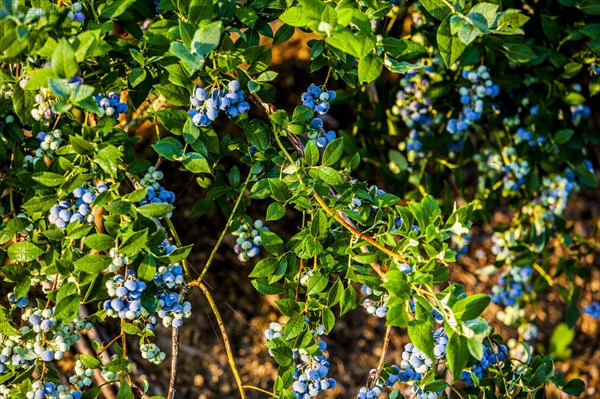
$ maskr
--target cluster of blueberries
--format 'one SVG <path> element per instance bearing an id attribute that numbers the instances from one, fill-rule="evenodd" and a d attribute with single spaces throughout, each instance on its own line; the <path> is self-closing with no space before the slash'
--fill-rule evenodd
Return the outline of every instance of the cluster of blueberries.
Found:
<path id="1" fill-rule="evenodd" d="M 135 273 L 132 269 L 126 269 L 126 274 L 116 274 L 112 280 L 108 280 L 106 283 L 107 292 L 110 298 L 104 301 L 103 307 L 106 311 L 108 316 L 123 319 L 133 320 L 139 317 L 142 311 L 141 297 L 146 287 L 146 283 L 138 279 Z"/>
<path id="2" fill-rule="evenodd" d="M 29 399 L 80 399 L 82 396 L 82 392 L 79 390 L 75 390 L 69 391 L 64 385 L 58 384 L 58 385 L 53 382 L 44 383 L 40 381 L 35 381 L 32 385 L 33 391 L 27 392 L 25 397 Z"/>
<path id="3" fill-rule="evenodd" d="M 544 216 L 547 220 L 552 221 L 554 220 L 554 215 L 562 215 L 562 214 L 566 208 L 568 200 L 572 192 L 578 188 L 575 175 L 572 170 L 568 169 L 564 177 L 558 174 L 542 178 L 542 189 L 540 195 L 534 199 L 534 203 L 538 203 L 545 207 L 546 212 Z"/>
<path id="4" fill-rule="evenodd" d="M 301 362 L 297 364 L 294 373 L 294 382 L 292 386 L 292 391 L 295 395 L 297 399 L 309 399 L 317 396 L 327 390 L 336 387 L 336 379 L 326 377 L 330 369 L 330 365 L 325 354 L 328 345 L 323 341 L 319 341 L 318 346 L 322 354 L 320 355 L 310 355 L 305 350 L 301 349 L 297 351 L 297 357 L 299 357 Z"/>
<path id="5" fill-rule="evenodd" d="M 413 151 L 419 156 L 423 156 L 422 143 L 420 138 L 419 131 L 428 131 L 433 121 L 434 115 L 432 107 L 432 100 L 426 96 L 426 92 L 431 84 L 431 74 L 435 71 L 433 67 L 429 66 L 420 71 L 414 70 L 406 73 L 400 81 L 400 89 L 396 94 L 396 101 L 392 109 L 392 113 L 400 116 L 403 122 L 410 130 L 407 140 L 406 149 L 409 152 Z"/>
<path id="6" fill-rule="evenodd" d="M 176 263 L 158 267 L 153 281 L 156 287 L 157 306 L 156 313 L 150 315 L 142 305 L 141 298 L 146 288 L 146 283 L 138 279 L 134 271 L 128 267 L 129 262 L 127 257 L 112 249 L 109 253 L 113 260 L 108 270 L 115 272 L 123 267 L 127 268 L 125 274 L 118 274 L 106 283 L 108 294 L 112 297 L 104 302 L 103 306 L 109 316 L 133 320 L 142 316 L 147 318 L 146 328 L 153 329 L 160 319 L 164 326 L 179 328 L 183 323 L 183 319 L 191 317 L 191 303 L 184 300 L 183 291 L 186 285 L 182 264 Z M 178 248 L 165 240 L 161 245 L 161 252 L 167 256 Z M 158 361 L 161 356 L 150 356 L 147 360 Z M 151 345 L 146 347 L 152 349 Z"/>
<path id="7" fill-rule="evenodd" d="M 101 374 L 103 379 L 107 382 L 116 382 L 120 380 L 122 372 L 120 371 L 110 371 L 109 369 L 103 368 L 102 367 Z M 114 354 L 113 356 L 112 354 L 110 361 L 111 361 L 118 357 L 119 356 L 118 354 Z M 129 370 L 130 368 L 132 366 L 129 366 Z"/>
<path id="8" fill-rule="evenodd" d="M 28 368 L 39 359 L 43 362 L 50 362 L 54 360 L 61 360 L 66 352 L 81 338 L 81 331 L 91 328 L 91 324 L 78 318 L 71 324 L 61 324 L 54 317 L 54 309 L 29 308 L 20 316 L 24 322 L 17 335 L 4 335 L 0 343 L 0 374 L 7 372 L 9 368 L 15 370 Z M 69 397 L 64 387 L 49 385 L 45 387 L 39 382 L 33 384 L 34 390 L 26 394 L 28 398 L 60 398 L 65 398 Z M 0 384 L 0 397 L 7 387 Z M 22 339 L 27 335 L 27 340 Z"/>
<path id="9" fill-rule="evenodd" d="M 220 111 L 225 111 L 231 118 L 249 112 L 250 106 L 241 90 L 241 86 L 240 82 L 236 80 L 232 80 L 225 89 L 214 88 L 209 92 L 199 85 L 196 86 L 190 100 L 192 107 L 188 112 L 196 126 L 207 127 L 218 118 Z"/>
<path id="10" fill-rule="evenodd" d="M 369 381 L 373 381 L 370 386 L 365 386 L 360 388 L 357 395 L 357 399 L 376 399 L 382 392 L 382 388 L 386 387 L 390 387 L 394 385 L 398 380 L 398 376 L 400 372 L 400 368 L 396 365 L 393 365 L 387 369 L 388 373 L 388 377 L 384 382 L 381 374 L 377 375 L 377 369 L 371 369 Z"/>
<path id="11" fill-rule="evenodd" d="M 148 344 L 140 344 L 141 357 L 145 359 L 154 364 L 160 364 L 166 358 L 166 354 L 160 350 L 160 349 L 155 343 Z"/>
<path id="12" fill-rule="evenodd" d="M 31 111 L 31 115 L 36 121 L 40 121 L 43 119 L 53 119 L 56 115 L 52 109 L 51 92 L 50 88 L 42 87 L 35 96 L 35 102 L 34 106 Z M 21 87 L 24 87 L 29 79 L 28 77 L 27 77 L 20 81 Z"/>
<path id="13" fill-rule="evenodd" d="M 457 151 L 461 149 L 464 143 L 464 139 L 461 134 L 466 132 L 469 127 L 475 122 L 481 119 L 487 100 L 497 96 L 500 92 L 499 87 L 490 79 L 490 75 L 486 66 L 482 65 L 474 70 L 463 69 L 462 77 L 471 83 L 470 87 L 463 86 L 459 88 L 460 100 L 463 108 L 457 118 L 449 118 L 445 129 L 452 135 L 457 134 L 455 144 L 449 148 L 453 151 Z"/>
<path id="14" fill-rule="evenodd" d="M 53 153 L 59 148 L 63 141 L 62 134 L 62 130 L 56 129 L 50 133 L 40 132 L 35 136 L 40 143 L 40 147 L 36 150 L 35 154 L 35 158 L 52 157 Z M 29 155 L 24 158 L 25 162 L 29 161 L 33 161 L 33 157 Z"/>
<path id="15" fill-rule="evenodd" d="M 72 195 L 74 200 L 62 200 L 51 207 L 48 218 L 48 222 L 60 229 L 65 229 L 68 224 L 78 221 L 83 224 L 92 223 L 94 220 L 91 205 L 95 199 L 97 194 L 108 190 L 108 186 L 103 183 L 99 183 L 95 188 L 89 183 L 73 190 Z"/>
<path id="16" fill-rule="evenodd" d="M 251 224 L 244 221 L 242 223 L 238 229 L 232 233 L 236 237 L 236 243 L 234 247 L 234 252 L 238 255 L 238 259 L 243 263 L 256 256 L 260 253 L 260 248 L 262 245 L 262 240 L 260 236 L 260 230 L 269 231 L 268 227 L 263 224 L 262 220 L 258 219 Z"/>
<path id="17" fill-rule="evenodd" d="M 583 119 L 585 119 L 589 118 L 591 114 L 591 110 L 589 106 L 582 104 L 580 104 L 575 106 L 571 106 L 572 119 L 572 123 L 576 126 L 580 124 Z"/>
<path id="18" fill-rule="evenodd" d="M 415 394 L 415 399 L 437 399 L 439 395 L 442 392 L 436 392 L 424 391 L 420 388 L 418 388 L 415 386 L 413 386 L 413 391 L 416 395 Z"/>
<path id="19" fill-rule="evenodd" d="M 81 360 L 77 360 L 74 368 L 75 374 L 69 378 L 69 383 L 78 387 L 82 388 L 91 386 L 93 382 L 92 379 L 94 373 L 93 369 L 85 367 Z"/>
<path id="20" fill-rule="evenodd" d="M 593 301 L 593 302 L 583 308 L 583 312 L 591 316 L 595 319 L 600 319 L 600 301 Z"/>
<path id="21" fill-rule="evenodd" d="M 78 2 L 74 2 L 76 3 L 73 3 L 69 10 L 68 15 L 71 20 L 75 22 L 82 22 L 85 20 L 85 16 L 82 11 L 82 5 Z"/>
<path id="22" fill-rule="evenodd" d="M 301 100 L 304 106 L 321 115 L 325 115 L 328 111 L 330 107 L 330 101 L 333 101 L 336 97 L 336 92 L 331 90 L 325 91 L 320 88 L 313 83 L 308 87 L 306 92 L 301 95 Z"/>
<path id="23" fill-rule="evenodd" d="M 103 94 L 99 94 L 94 97 L 101 111 L 101 115 L 105 115 L 114 117 L 115 119 L 119 117 L 120 114 L 125 114 L 128 110 L 128 104 L 120 102 L 120 95 L 115 92 L 111 92 L 106 96 Z"/>
<path id="24" fill-rule="evenodd" d="M 173 192 L 164 188 L 159 182 L 164 176 L 162 172 L 157 170 L 152 165 L 140 181 L 141 186 L 147 188 L 147 193 L 144 199 L 140 200 L 140 205 L 143 205 L 155 203 L 164 203 L 172 205 L 174 203 L 176 196 Z M 171 212 L 164 217 L 171 217 Z"/>
<path id="25" fill-rule="evenodd" d="M 502 158 L 501 156 L 503 172 L 505 173 L 503 180 L 503 187 L 507 192 L 519 190 L 522 185 L 524 184 L 526 176 L 530 173 L 531 169 L 529 163 L 525 160 L 519 159 L 516 151 L 514 147 L 506 147 L 502 149 Z"/>
<path id="26" fill-rule="evenodd" d="M 329 143 L 337 138 L 336 134 L 333 130 L 325 131 L 324 126 L 324 121 L 320 118 L 314 118 L 310 124 L 310 129 L 308 133 L 308 138 L 316 143 L 319 148 L 325 148 Z"/>
<path id="27" fill-rule="evenodd" d="M 116 248 L 111 248 L 109 252 L 109 255 L 112 259 L 111 263 L 108 268 L 109 273 L 110 272 L 115 272 L 121 268 L 123 266 L 129 264 L 129 260 L 128 257 L 118 252 Z"/>
<path id="28" fill-rule="evenodd" d="M 413 381 L 417 381 L 434 366 L 434 360 L 430 358 L 418 349 L 411 343 L 408 343 L 404 348 L 402 355 L 402 360 L 400 366 L 400 371 L 398 374 L 398 380 L 404 382 Z M 434 353 L 436 360 L 438 359 L 445 360 L 446 354 L 446 347 L 448 342 L 448 338 L 443 328 L 432 331 L 434 342 Z"/>
<path id="29" fill-rule="evenodd" d="M 516 132 L 515 139 L 516 144 L 523 142 L 527 143 L 530 147 L 540 146 L 546 142 L 545 137 L 539 135 L 536 139 L 533 132 L 522 127 L 519 127 Z"/>
<path id="30" fill-rule="evenodd" d="M 366 296 L 363 302 L 363 305 L 369 314 L 374 315 L 380 318 L 385 318 L 388 310 L 389 293 L 372 289 L 365 284 L 363 284 L 362 291 Z"/>
<path id="31" fill-rule="evenodd" d="M 328 345 L 323 341 L 319 341 L 317 345 L 322 354 L 320 355 L 310 355 L 305 349 L 293 349 L 293 360 L 299 361 L 294 370 L 294 377 L 295 381 L 292 385 L 292 391 L 297 399 L 310 399 L 315 397 L 327 390 L 336 387 L 336 379 L 326 377 L 329 373 L 330 365 L 325 354 Z M 284 326 L 280 323 L 272 321 L 264 332 L 265 338 L 270 341 L 279 337 L 283 337 Z M 315 331 L 317 335 L 321 335 L 325 333 L 324 325 L 320 325 Z M 273 352 L 269 348 L 269 354 L 273 357 Z M 308 322 L 307 317 L 304 321 Z"/>
<path id="32" fill-rule="evenodd" d="M 530 284 L 533 273 L 533 270 L 530 266 L 520 267 L 513 266 L 497 280 L 497 284 L 492 287 L 491 301 L 496 304 L 500 304 L 506 306 L 512 306 L 516 305 L 518 299 L 525 295 L 525 293 L 531 289 Z"/>
<path id="33" fill-rule="evenodd" d="M 191 302 L 185 301 L 182 292 L 186 285 L 183 266 L 177 263 L 166 266 L 160 266 L 154 278 L 154 282 L 157 288 L 156 294 L 158 299 L 157 316 L 162 320 L 162 324 L 166 327 L 172 326 L 178 329 L 183 323 L 183 319 L 191 317 Z M 169 243 L 165 240 L 162 244 L 163 253 L 167 255 L 171 254 L 177 247 Z M 151 317 L 150 321 L 156 323 L 155 317 Z"/>
<path id="34" fill-rule="evenodd" d="M 302 94 L 301 99 L 303 105 L 320 115 L 325 115 L 329 110 L 330 106 L 329 102 L 336 98 L 336 91 L 324 91 L 313 83 L 308 87 L 307 91 Z M 326 131 L 324 127 L 324 121 L 320 118 L 316 117 L 310 122 L 307 135 L 309 139 L 315 143 L 318 147 L 322 148 L 326 147 L 329 143 L 337 138 L 336 134 L 333 130 Z"/>
<path id="35" fill-rule="evenodd" d="M 489 368 L 489 366 L 505 360 L 507 356 L 508 352 L 508 348 L 504 345 L 500 345 L 496 354 L 492 349 L 491 350 L 488 346 L 484 345 L 484 353 L 482 359 L 478 361 L 475 365 L 471 367 L 471 371 L 470 372 L 466 370 L 462 372 L 460 379 L 467 385 L 470 386 L 474 385 L 473 374 L 480 380 L 483 376 L 483 372 Z"/>
<path id="36" fill-rule="evenodd" d="M 25 296 L 17 298 L 13 292 L 12 292 L 7 295 L 9 303 L 12 305 L 10 306 L 14 305 L 21 309 L 26 307 L 29 303 L 29 299 Z"/>

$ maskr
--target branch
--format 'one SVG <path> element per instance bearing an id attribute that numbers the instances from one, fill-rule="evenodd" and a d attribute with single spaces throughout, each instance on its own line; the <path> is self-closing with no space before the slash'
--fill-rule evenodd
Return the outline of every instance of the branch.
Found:
<path id="1" fill-rule="evenodd" d="M 245 391 L 236 365 L 228 336 L 222 319 L 220 313 L 212 296 L 205 285 L 200 280 L 196 280 L 190 283 L 190 286 L 197 286 L 203 293 L 209 303 L 221 331 L 224 343 L 226 355 L 239 391 L 242 399 L 246 399 Z"/>
<path id="2" fill-rule="evenodd" d="M 384 342 L 383 344 L 382 351 L 375 375 L 375 379 L 371 383 L 371 384 L 378 379 L 383 368 L 384 363 L 386 354 L 389 347 L 389 344 L 391 336 L 392 326 L 387 326 L 384 338 Z"/>
<path id="3" fill-rule="evenodd" d="M 207 272 L 214 259 L 219 248 L 229 228 L 231 222 L 243 197 L 245 191 L 250 180 L 252 176 L 252 168 L 248 173 L 248 175 L 240 191 L 239 195 L 229 216 L 225 226 L 220 235 L 204 267 L 199 276 L 196 280 L 196 282 L 200 283 Z"/>
<path id="4" fill-rule="evenodd" d="M 274 398 L 278 398 L 280 397 L 272 392 L 271 392 L 258 387 L 250 385 L 244 385 L 243 388 L 246 389 L 250 389 L 265 393 L 266 394 L 267 394 Z"/>
<path id="5" fill-rule="evenodd" d="M 171 366 L 169 386 L 167 399 L 174 399 L 176 392 L 176 382 L 178 370 L 179 339 L 178 328 L 172 326 L 172 345 L 171 362 Z"/>
<path id="6" fill-rule="evenodd" d="M 357 230 L 354 226 L 332 210 L 324 201 L 322 197 L 315 191 L 313 190 L 313 195 L 317 201 L 327 213 L 334 217 L 339 223 L 353 234 L 365 240 L 389 256 L 402 262 L 406 262 L 406 260 L 400 255 L 392 251 L 383 245 L 378 243 L 375 239 Z M 378 275 L 383 278 L 385 277 L 382 270 L 374 269 Z"/>

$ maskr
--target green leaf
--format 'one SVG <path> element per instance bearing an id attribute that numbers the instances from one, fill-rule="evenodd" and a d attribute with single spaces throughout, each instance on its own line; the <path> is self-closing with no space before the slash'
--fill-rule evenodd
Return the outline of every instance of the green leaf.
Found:
<path id="1" fill-rule="evenodd" d="M 279 202 L 285 203 L 291 198 L 292 194 L 290 190 L 287 186 L 282 180 L 275 178 L 269 178 L 268 180 L 272 198 Z"/>
<path id="2" fill-rule="evenodd" d="M 276 234 L 270 231 L 264 230 L 260 230 L 260 234 L 264 248 L 272 254 L 277 256 L 281 255 L 285 252 L 285 248 L 283 240 Z"/>
<path id="3" fill-rule="evenodd" d="M 89 274 L 96 274 L 105 271 L 112 262 L 112 258 L 109 256 L 93 254 L 88 254 L 74 262 L 75 270 L 79 270 Z"/>
<path id="4" fill-rule="evenodd" d="M 322 166 L 315 169 L 311 169 L 309 173 L 313 176 L 316 172 L 317 178 L 325 182 L 325 183 L 335 185 L 342 184 L 342 179 L 339 172 L 331 167 L 326 166 Z"/>
<path id="5" fill-rule="evenodd" d="M 585 384 L 581 379 L 575 378 L 567 382 L 567 384 L 563 386 L 562 391 L 570 395 L 577 396 L 581 395 L 583 392 L 585 388 Z"/>
<path id="6" fill-rule="evenodd" d="M 113 144 L 103 145 L 98 151 L 96 156 L 95 161 L 102 169 L 105 172 L 111 176 L 116 177 L 118 171 L 119 161 L 123 155 Z"/>
<path id="7" fill-rule="evenodd" d="M 114 238 L 108 235 L 104 234 L 95 234 L 85 237 L 84 244 L 88 247 L 95 250 L 104 251 L 108 250 L 114 246 L 115 242 Z"/>
<path id="8" fill-rule="evenodd" d="M 307 286 L 307 295 L 314 295 L 319 293 L 323 291 L 328 284 L 329 280 L 327 275 L 325 275 L 315 272 L 308 281 Z"/>
<path id="9" fill-rule="evenodd" d="M 269 221 L 275 221 L 280 219 L 285 215 L 286 211 L 284 206 L 278 202 L 272 202 L 267 209 L 266 216 L 266 220 Z"/>
<path id="10" fill-rule="evenodd" d="M 66 38 L 62 38 L 52 55 L 51 64 L 52 69 L 56 75 L 62 78 L 68 79 L 77 75 L 78 71 L 78 66 L 73 49 Z"/>
<path id="11" fill-rule="evenodd" d="M 480 342 L 474 337 L 469 337 L 467 342 L 469 351 L 470 353 L 475 359 L 480 360 L 483 358 L 484 353 L 483 344 Z"/>
<path id="12" fill-rule="evenodd" d="M 183 145 L 176 139 L 172 137 L 167 137 L 151 145 L 157 153 L 161 156 L 170 161 L 174 161 L 182 156 L 183 149 Z"/>
<path id="13" fill-rule="evenodd" d="M 148 238 L 148 228 L 140 231 L 135 232 L 127 237 L 123 243 L 119 247 L 119 252 L 127 256 L 131 257 L 138 254 L 140 250 L 146 247 L 146 243 Z"/>
<path id="14" fill-rule="evenodd" d="M 430 321 L 422 320 L 411 320 L 408 325 L 408 334 L 411 342 L 422 352 L 431 359 L 434 360 L 435 358 L 433 350 L 434 350 L 434 343 L 432 331 L 432 324 Z"/>
<path id="15" fill-rule="evenodd" d="M 84 155 L 88 155 L 94 152 L 95 148 L 93 144 L 79 136 L 73 135 L 69 137 L 70 143 L 78 154 Z"/>
<path id="16" fill-rule="evenodd" d="M 524 44 L 518 43 L 505 43 L 504 47 L 506 51 L 504 52 L 508 58 L 512 61 L 519 63 L 526 63 L 536 58 L 537 56 L 530 47 Z"/>
<path id="17" fill-rule="evenodd" d="M 174 206 L 166 203 L 151 203 L 137 208 L 137 211 L 142 215 L 149 218 L 154 218 L 156 219 L 161 218 L 171 213 L 175 208 Z"/>
<path id="18" fill-rule="evenodd" d="M 242 23 L 251 28 L 254 28 L 254 25 L 258 18 L 258 15 L 254 9 L 250 7 L 240 7 L 236 9 L 236 15 Z"/>
<path id="19" fill-rule="evenodd" d="M 278 259 L 273 257 L 269 257 L 261 260 L 255 266 L 249 276 L 253 278 L 268 277 L 272 275 L 278 267 L 280 263 Z"/>
<path id="20" fill-rule="evenodd" d="M 30 221 L 26 218 L 16 217 L 3 224 L 0 230 L 0 245 L 4 244 L 11 240 L 17 232 L 23 231 L 28 225 L 29 227 Z"/>
<path id="21" fill-rule="evenodd" d="M 557 131 L 555 136 L 555 140 L 557 144 L 563 144 L 568 142 L 571 138 L 574 135 L 575 131 L 571 129 L 562 129 L 558 131 Z"/>
<path id="22" fill-rule="evenodd" d="M 137 1 L 135 0 L 123 0 L 119 1 L 114 1 L 102 8 L 100 16 L 105 19 L 112 19 L 117 17 L 121 15 L 126 12 L 131 5 Z"/>
<path id="23" fill-rule="evenodd" d="M 383 60 L 378 56 L 374 54 L 368 54 L 367 56 L 360 60 L 358 67 L 358 75 L 360 83 L 369 83 L 380 77 L 383 66 Z"/>
<path id="24" fill-rule="evenodd" d="M 343 138 L 339 138 L 334 140 L 327 144 L 323 156 L 322 161 L 322 165 L 327 166 L 331 166 L 338 162 L 341 157 L 343 153 Z"/>
<path id="25" fill-rule="evenodd" d="M 65 177 L 63 175 L 49 172 L 40 172 L 32 174 L 32 179 L 43 185 L 47 187 L 56 187 L 60 185 L 65 181 Z"/>
<path id="26" fill-rule="evenodd" d="M 40 256 L 45 252 L 34 244 L 30 242 L 24 241 L 12 244 L 8 249 L 7 253 L 9 258 L 17 262 L 29 262 L 34 260 Z"/>
<path id="27" fill-rule="evenodd" d="M 190 75 L 192 75 L 203 67 L 205 60 L 203 55 L 199 54 L 195 54 L 191 52 L 191 50 L 182 43 L 178 42 L 171 42 L 169 50 L 174 55 L 179 58 L 183 66 Z"/>
<path id="28" fill-rule="evenodd" d="M 465 337 L 455 333 L 450 335 L 446 351 L 448 363 L 452 375 L 453 381 L 457 381 L 460 377 L 469 359 L 469 352 L 467 340 Z"/>
<path id="29" fill-rule="evenodd" d="M 85 354 L 80 354 L 79 359 L 86 368 L 93 369 L 98 369 L 102 367 L 102 365 L 100 361 L 93 356 Z"/>
<path id="30" fill-rule="evenodd" d="M 146 254 L 143 259 L 138 269 L 137 274 L 139 278 L 145 281 L 151 281 L 155 278 L 157 269 L 157 263 L 154 257 L 150 254 Z"/>
<path id="31" fill-rule="evenodd" d="M 473 25 L 468 23 L 463 23 L 458 31 L 458 37 L 463 44 L 467 45 L 473 41 L 480 35 L 480 31 Z"/>
<path id="32" fill-rule="evenodd" d="M 572 351 L 569 347 L 573 340 L 575 336 L 575 329 L 569 328 L 566 323 L 560 323 L 554 330 L 550 338 L 550 352 L 555 359 L 563 359 L 567 358 L 571 356 Z"/>
<path id="33" fill-rule="evenodd" d="M 117 399 L 134 399 L 134 396 L 131 388 L 128 382 L 123 380 L 117 394 Z"/>
<path id="34" fill-rule="evenodd" d="M 212 50 L 219 46 L 222 30 L 222 21 L 217 21 L 200 27 L 195 33 L 191 45 L 191 52 L 196 54 L 205 55 Z"/>
<path id="35" fill-rule="evenodd" d="M 38 197 L 34 197 L 29 200 L 20 207 L 24 209 L 30 213 L 48 211 L 57 201 L 57 197 L 54 195 L 47 195 L 49 196 Z"/>
<path id="36" fill-rule="evenodd" d="M 446 19 L 449 14 L 453 11 L 447 4 L 441 0 L 418 0 L 423 6 L 433 17 L 437 19 L 442 20 Z"/>
<path id="37" fill-rule="evenodd" d="M 341 316 L 355 309 L 357 305 L 358 296 L 356 290 L 351 286 L 353 285 L 348 285 L 346 289 L 343 292 L 340 301 L 340 316 Z"/>
<path id="38" fill-rule="evenodd" d="M 189 152 L 184 155 L 182 159 L 182 163 L 187 170 L 193 173 L 211 173 L 211 169 L 205 157 L 198 153 L 194 152 Z"/>
<path id="39" fill-rule="evenodd" d="M 490 303 L 490 296 L 483 294 L 475 294 L 459 300 L 452 306 L 452 310 L 456 319 L 459 321 L 464 321 L 474 319 L 480 315 L 483 311 Z"/>
<path id="40" fill-rule="evenodd" d="M 182 135 L 184 127 L 190 119 L 188 113 L 183 110 L 179 109 L 172 108 L 168 108 L 156 112 L 161 124 L 170 132 L 176 135 Z"/>
<path id="41" fill-rule="evenodd" d="M 375 38 L 361 31 L 355 34 L 350 29 L 344 29 L 344 30 L 332 32 L 332 34 L 326 38 L 326 42 L 332 46 L 357 58 L 361 59 L 371 53 L 375 47 Z"/>
<path id="42" fill-rule="evenodd" d="M 296 311 L 286 324 L 284 328 L 284 335 L 286 339 L 290 339 L 299 336 L 302 332 L 307 326 L 307 325 L 304 319 L 304 315 Z"/>
<path id="43" fill-rule="evenodd" d="M 454 64 L 459 58 L 467 46 L 457 37 L 452 35 L 450 25 L 451 15 L 448 15 L 442 22 L 439 27 L 437 33 L 437 41 L 441 56 L 448 67 Z"/>
<path id="44" fill-rule="evenodd" d="M 312 140 L 308 140 L 305 149 L 305 156 L 304 160 L 305 160 L 307 166 L 313 166 L 317 164 L 320 156 L 318 147 L 316 145 Z"/>
<path id="45" fill-rule="evenodd" d="M 427 53 L 427 49 L 421 45 L 417 43 L 410 40 L 393 38 L 391 37 L 387 37 L 382 40 L 383 49 L 386 53 L 392 57 L 393 57 L 399 60 L 397 61 L 413 59 L 423 55 Z"/>

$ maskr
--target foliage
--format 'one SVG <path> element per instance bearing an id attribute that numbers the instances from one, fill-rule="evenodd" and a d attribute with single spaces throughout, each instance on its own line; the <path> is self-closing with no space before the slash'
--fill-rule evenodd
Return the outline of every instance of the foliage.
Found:
<path id="1" fill-rule="evenodd" d="M 358 398 L 376 398 L 385 387 L 396 387 L 389 397 L 399 397 L 408 382 L 414 397 L 435 398 L 453 391 L 469 397 L 542 397 L 548 384 L 576 397 L 584 390 L 583 381 L 556 374 L 551 355 L 533 354 L 525 341 L 510 350 L 481 315 L 491 301 L 506 306 L 499 318 L 531 333 L 535 327 L 522 316 L 524 307 L 561 277 L 569 283 L 557 288 L 569 310 L 549 349 L 555 358 L 566 357 L 578 317 L 579 278 L 587 273 L 576 261 L 594 249 L 563 215 L 571 193 L 597 184 L 587 150 L 599 140 L 589 129 L 587 99 L 600 93 L 597 63 L 600 29 L 589 19 L 600 11 L 593 1 L 483 2 L 424 0 L 414 4 L 376 0 L 250 0 L 241 4 L 232 0 L 90 1 L 58 5 L 39 0 L 24 3 L 4 1 L 0 10 L 0 118 L 2 277 L 10 292 L 0 312 L 0 396 L 10 398 L 96 398 L 100 392 L 89 377 L 99 369 L 105 382 L 118 385 L 119 399 L 139 395 L 132 381 L 127 342 L 139 340 L 143 359 L 159 364 L 167 356 L 153 341 L 155 328 L 180 328 L 193 313 L 187 298 L 195 286 L 208 298 L 217 319 L 221 318 L 203 280 L 226 233 L 234 234 L 240 262 L 253 261 L 249 276 L 258 293 L 278 296 L 277 305 L 286 322 L 269 325 L 266 346 L 279 367 L 272 395 L 281 398 L 310 398 L 335 387 L 323 338 L 335 327 L 336 321 L 361 303 L 388 326 L 381 362 L 369 375 L 369 385 L 357 390 Z M 169 161 L 195 178 L 204 193 L 190 212 L 203 219 L 216 202 L 228 219 L 200 273 L 191 272 L 185 259 L 194 248 L 182 245 L 170 217 L 180 209 L 159 166 Z M 491 294 L 469 293 L 449 276 L 456 258 L 467 251 L 471 223 L 487 223 L 498 209 L 509 209 L 514 215 L 508 226 L 493 225 L 496 262 L 486 273 L 506 268 Z M 312 32 L 310 72 L 327 71 L 325 81 L 310 85 L 290 113 L 275 107 L 277 74 L 271 68 L 272 49 L 301 31 Z M 84 332 L 115 318 L 120 327 L 112 341 L 94 346 L 95 356 L 80 354 L 68 385 L 62 385 L 53 362 L 60 361 Z M 404 331 L 410 339 L 399 365 L 385 363 L 390 332 Z M 157 127 L 151 146 L 157 156 L 140 157 L 136 128 L 148 119 Z M 346 103 L 356 112 L 345 116 L 355 131 L 330 131 L 328 112 Z M 358 179 L 376 166 L 389 192 Z M 246 214 L 262 202 L 269 203 L 262 222 Z M 380 82 L 403 75 L 392 91 Z M 229 359 L 243 398 L 245 394 L 233 360 Z M 112 361 L 102 364 L 100 353 L 112 351 Z M 88 317 L 78 315 L 81 304 L 93 312 Z M 412 20 L 408 34 L 401 29 L 406 19 Z M 557 246 L 564 248 L 557 262 L 554 256 Z M 238 128 L 222 129 L 227 119 Z"/>

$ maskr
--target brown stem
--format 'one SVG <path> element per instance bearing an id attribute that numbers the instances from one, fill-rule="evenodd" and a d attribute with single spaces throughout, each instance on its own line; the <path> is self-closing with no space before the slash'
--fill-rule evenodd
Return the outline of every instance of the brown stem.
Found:
<path id="1" fill-rule="evenodd" d="M 174 399 L 176 392 L 176 382 L 178 370 L 179 339 L 178 328 L 172 327 L 172 345 L 171 362 L 171 366 L 169 386 L 167 399 Z"/>
<path id="2" fill-rule="evenodd" d="M 200 281 L 196 280 L 190 283 L 190 286 L 197 286 L 202 292 L 206 298 L 214 314 L 220 329 L 224 343 L 226 355 L 235 380 L 242 399 L 246 399 L 246 396 L 244 388 L 239 372 L 237 368 L 228 336 L 222 319 L 220 313 L 212 296 L 206 286 Z"/>
<path id="3" fill-rule="evenodd" d="M 385 359 L 386 354 L 389 347 L 389 344 L 391 336 L 392 326 L 387 326 L 384 338 L 384 343 L 383 343 L 381 355 L 379 361 L 374 377 L 371 382 L 371 387 L 372 387 L 379 377 L 384 365 Z"/>

